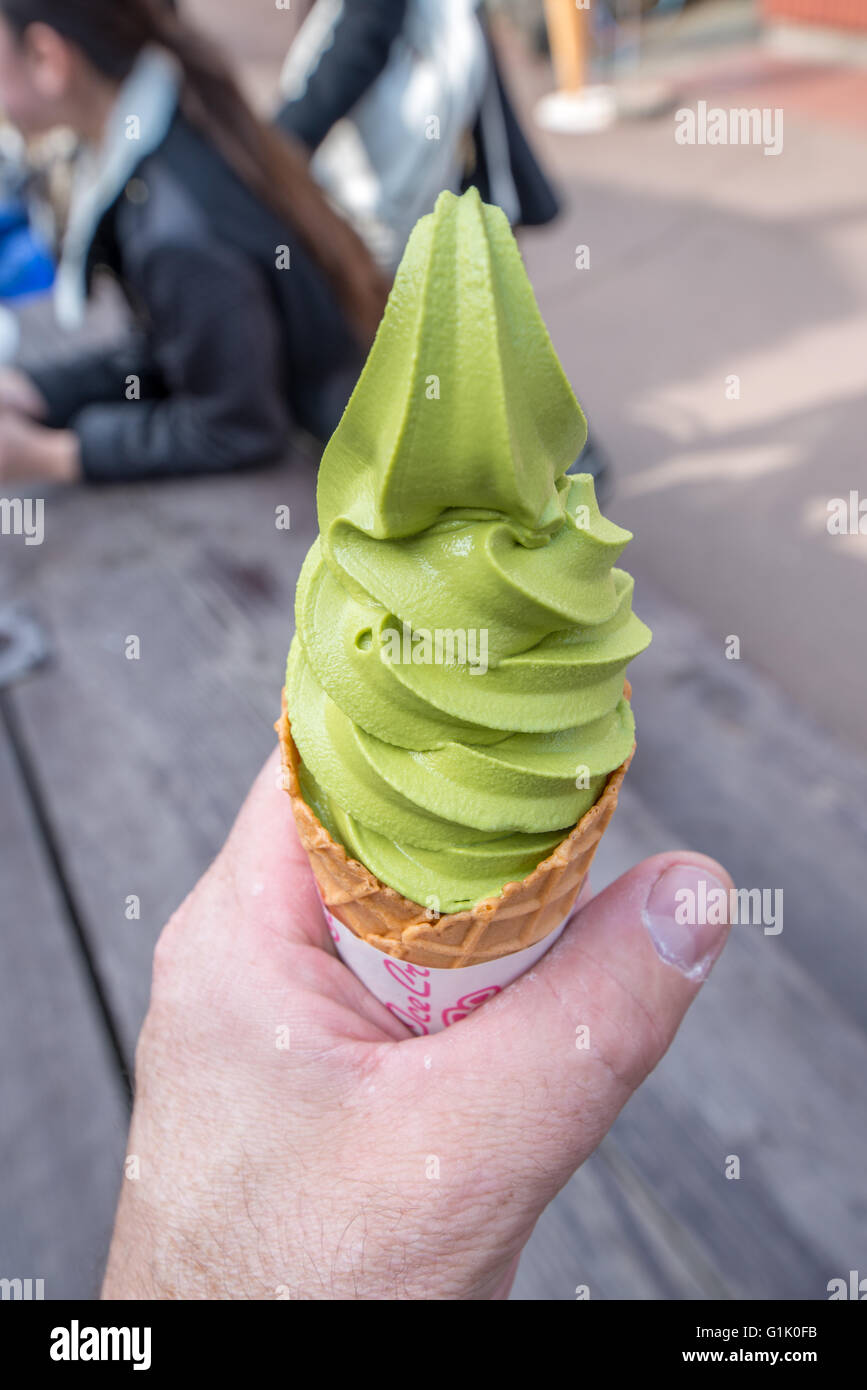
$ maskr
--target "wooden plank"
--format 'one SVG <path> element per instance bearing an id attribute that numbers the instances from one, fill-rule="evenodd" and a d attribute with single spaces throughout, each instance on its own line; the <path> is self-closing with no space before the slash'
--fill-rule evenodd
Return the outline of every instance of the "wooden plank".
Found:
<path id="1" fill-rule="evenodd" d="M 152 946 L 163 922 L 219 846 L 247 785 L 272 741 L 271 726 L 289 637 L 295 578 L 312 528 L 312 472 L 133 490 L 117 490 L 60 499 L 39 560 L 19 551 L 13 588 L 26 592 L 49 619 L 57 653 L 53 670 L 33 679 L 15 697 L 15 707 L 50 793 L 52 814 L 103 983 L 129 1057 L 146 1003 Z M 686 1298 L 702 1286 L 655 1229 L 639 1239 L 640 1220 L 606 1182 L 607 1170 L 591 1183 L 592 1198 L 567 1219 L 568 1230 L 596 1232 L 590 1244 L 599 1287 L 645 1297 L 673 1289 Z M 274 528 L 274 507 L 289 503 L 296 523 L 288 534 Z M 141 897 L 141 919 L 130 924 L 123 916 L 125 897 L 134 892 Z M 141 660 L 126 662 L 122 643 L 130 633 L 141 637 Z M 563 1264 L 565 1296 L 572 1296 L 574 1270 Z M 40 746 L 39 729 L 53 730 L 53 743 Z"/>
<path id="2" fill-rule="evenodd" d="M 867 1045 L 863 1025 L 867 968 L 863 948 L 865 774 L 862 765 L 798 713 L 744 662 L 727 662 L 694 621 L 640 579 L 638 608 L 654 629 L 654 643 L 633 670 L 639 751 L 592 871 L 596 891 L 642 856 L 682 844 L 716 855 L 744 886 L 782 887 L 785 925 L 780 936 L 766 936 L 757 927 L 735 927 L 723 959 L 688 1017 L 671 1052 L 616 1125 L 609 1143 L 658 1202 L 693 1239 L 737 1297 L 824 1298 L 827 1280 L 854 1267 L 867 1234 L 862 1182 L 867 1128 L 859 1088 L 867 1066 Z M 736 1181 L 723 1178 L 725 1155 L 739 1154 L 743 1177 Z"/>
<path id="3" fill-rule="evenodd" d="M 253 777 L 272 746 L 285 658 L 293 628 L 294 583 L 307 545 L 312 512 L 312 471 L 294 474 L 277 471 L 241 478 L 164 486 L 150 510 L 148 489 L 118 488 L 58 495 L 47 499 L 45 544 L 7 551 L 8 588 L 43 616 L 54 647 L 54 663 L 10 695 L 52 810 L 71 882 L 128 1060 L 147 1004 L 152 946 L 163 924 L 220 846 Z M 275 508 L 286 502 L 299 518 L 299 529 L 284 533 L 275 527 Z M 127 920 L 125 903 L 133 894 L 140 899 L 140 918 Z M 140 658 L 127 660 L 129 637 L 140 639 Z"/>
<path id="4" fill-rule="evenodd" d="M 151 946 L 164 920 L 218 846 L 270 737 L 272 702 L 289 637 L 295 576 L 314 528 L 310 465 L 250 477 L 52 498 L 43 552 L 16 551 L 17 590 L 37 597 L 52 621 L 59 654 L 55 675 L 32 682 L 15 706 L 45 771 L 72 874 L 129 1055 L 146 1001 Z M 553 1204 L 526 1254 L 518 1289 L 536 1288 L 538 1297 L 573 1297 L 574 1273 L 592 1254 L 600 1296 L 724 1296 L 727 1291 L 814 1297 L 832 1257 L 842 1267 L 857 1184 L 857 1142 L 841 1118 L 850 1111 L 846 1070 L 811 1077 L 826 1099 L 821 1128 L 838 1137 L 832 1208 L 821 1202 L 805 1228 L 797 1194 L 810 1193 L 809 1133 L 778 1112 L 775 1123 L 790 1156 L 785 1183 L 770 1178 L 752 1147 L 746 1161 L 762 1180 L 720 1189 L 719 1146 L 734 1146 L 698 1109 L 705 1095 L 729 1094 L 731 1127 L 754 1105 L 774 1112 L 782 1071 L 757 1081 L 754 1061 L 764 999 L 744 1018 L 740 975 L 726 962 L 710 989 L 732 968 L 738 984 L 719 997 L 724 1018 L 737 1019 L 737 1045 L 720 1056 L 720 1031 L 709 1027 L 705 998 L 686 1026 L 691 1058 L 703 1059 L 705 1078 L 681 1077 L 683 1039 L 622 1118 L 604 1153 L 618 1175 L 619 1214 L 599 1197 L 602 1178 L 584 1171 Z M 744 883 L 785 888 L 785 934 L 753 966 L 786 968 L 792 951 L 839 1001 L 858 1007 L 865 991 L 857 973 L 858 773 L 815 729 L 808 730 L 742 662 L 734 675 L 701 631 L 639 577 L 640 609 L 655 629 L 657 641 L 635 669 L 640 748 L 615 825 L 603 843 L 594 876 L 600 884 L 645 854 L 683 840 L 718 855 Z M 860 1057 L 860 1034 L 850 1035 L 803 970 L 778 983 L 777 1027 L 796 1036 L 803 1008 L 834 1052 Z M 808 843 L 803 778 L 829 811 L 815 848 Z M 121 920 L 120 904 L 144 881 L 141 922 Z M 841 947 L 833 953 L 810 930 L 825 910 Z M 133 631 L 144 639 L 141 663 L 122 661 L 122 638 Z M 273 527 L 275 506 L 290 505 L 294 523 L 288 534 Z M 63 746 L 49 757 L 39 731 L 60 726 Z M 786 1080 L 791 1098 L 798 1098 L 797 1068 Z M 735 957 L 761 943 L 734 941 Z M 215 733 L 231 731 L 214 757 Z"/>
<path id="5" fill-rule="evenodd" d="M 867 1237 L 867 1211 L 862 1198 L 867 1128 L 863 1107 L 863 1078 L 867 1070 L 867 1038 L 785 947 L 784 937 L 765 936 L 759 927 L 735 926 L 720 962 L 688 1015 L 669 1054 L 623 1112 L 606 1143 L 626 1187 L 633 1179 L 672 1221 L 671 1240 L 701 1281 L 704 1266 L 737 1298 L 825 1298 L 827 1280 L 854 1267 Z M 597 858 L 596 889 L 644 855 L 685 842 L 663 829 L 627 781 L 616 815 Z M 741 1179 L 728 1180 L 723 1173 L 728 1155 L 740 1157 Z"/>
<path id="6" fill-rule="evenodd" d="M 3 882 L 0 984 L 0 1195 L 0 1278 L 43 1279 L 45 1298 L 93 1298 L 98 1290 L 114 1209 L 125 1145 L 127 1115 L 119 1069 L 100 1021 L 89 979 L 57 894 L 5 731 L 0 738 L 0 878 Z"/>
<path id="7" fill-rule="evenodd" d="M 861 1090 L 867 1062 L 867 1041 L 859 1030 L 845 1023 L 832 1003 L 782 950 L 744 929 L 738 929 L 696 1009 L 688 1018 L 674 1047 L 648 1085 L 632 1101 L 613 1131 L 613 1139 L 663 1206 L 690 1231 L 740 1298 L 823 1299 L 828 1279 L 857 1267 L 867 1234 L 863 1196 L 864 1153 L 867 1142 Z M 740 1160 L 740 1179 L 728 1180 L 723 1171 L 731 1154 Z"/>
<path id="8" fill-rule="evenodd" d="M 616 1147 L 607 1139 L 544 1212 L 522 1256 L 511 1297 L 515 1300 L 563 1301 L 577 1298 L 578 1286 L 587 1286 L 589 1299 L 717 1299 L 730 1297 L 727 1289 L 710 1264 L 695 1255 L 687 1236 L 649 1201 L 640 1183 L 622 1181 Z"/>
<path id="9" fill-rule="evenodd" d="M 783 890 L 784 916 L 780 942 L 856 1022 L 867 1028 L 867 957 L 863 945 L 864 902 L 867 897 L 867 764 L 852 751 L 835 743 L 744 660 L 726 660 L 721 637 L 713 642 L 693 619 L 665 599 L 643 578 L 638 578 L 636 608 L 654 629 L 654 641 L 632 670 L 639 747 L 627 785 L 675 836 L 723 861 L 740 886 Z"/>
<path id="10" fill-rule="evenodd" d="M 278 472 L 247 479 L 167 487 L 137 496 L 134 513 L 120 491 L 87 498 L 88 510 L 71 499 L 31 589 L 51 613 L 59 660 L 52 678 L 33 679 L 15 705 L 37 751 L 39 730 L 63 723 L 60 746 L 36 752 L 51 779 L 53 808 L 109 992 L 130 1050 L 146 1000 L 151 946 L 165 918 L 218 846 L 255 768 L 271 742 L 270 719 L 291 624 L 291 596 L 312 520 L 311 479 Z M 849 1031 L 831 1002 L 788 957 L 789 917 L 781 940 L 743 936 L 732 942 L 733 966 L 722 966 L 676 1048 L 618 1124 L 612 1153 L 632 1176 L 633 1197 L 589 1217 L 583 1177 L 558 1198 L 552 1221 L 564 1223 L 557 1259 L 542 1229 L 543 1254 L 527 1276 L 538 1288 L 574 1288 L 573 1241 L 593 1252 L 599 1286 L 614 1296 L 693 1296 L 694 1289 L 815 1296 L 828 1260 L 844 1264 L 857 1181 L 856 1159 L 846 1145 L 852 1067 L 863 1062 L 863 1035 Z M 675 843 L 634 790 L 632 777 L 599 860 L 600 881 L 647 852 Z M 834 1195 L 805 1216 L 799 1208 L 816 1155 L 795 1106 L 802 1072 L 805 1086 L 820 1090 L 820 1133 L 840 1136 L 834 1155 Z M 755 1133 L 742 1134 L 740 1116 L 770 1113 L 789 1157 L 783 1181 L 768 1168 Z M 827 1041 L 824 1060 L 770 1048 L 766 999 L 775 996 L 774 1029 L 796 1040 L 803 1016 Z M 636 682 L 643 756 L 664 728 L 659 695 L 649 674 Z M 702 700 L 703 723 L 687 708 L 677 710 L 678 727 L 711 744 L 718 702 Z M 721 1162 L 728 1152 L 740 1152 L 751 1179 L 722 1185 Z M 274 506 L 287 502 L 298 512 L 298 527 L 286 534 L 273 527 Z M 677 616 L 657 607 L 651 617 L 664 650 Z M 141 890 L 142 921 L 125 923 L 122 907 L 126 894 Z M 121 642 L 130 631 L 142 637 L 141 661 L 125 662 Z M 721 1117 L 701 1110 L 724 1095 L 732 1108 Z M 664 808 L 675 810 L 684 789 L 669 787 Z M 766 1075 L 756 1068 L 756 1055 L 773 1055 L 774 1065 Z M 550 1254 L 554 1284 L 537 1282 Z M 598 1204 L 601 1179 L 591 1175 L 592 1204 Z M 715 836 L 700 846 L 728 855 Z M 638 1222 L 634 1191 L 646 1196 Z M 756 968 L 765 985 L 757 998 Z"/>

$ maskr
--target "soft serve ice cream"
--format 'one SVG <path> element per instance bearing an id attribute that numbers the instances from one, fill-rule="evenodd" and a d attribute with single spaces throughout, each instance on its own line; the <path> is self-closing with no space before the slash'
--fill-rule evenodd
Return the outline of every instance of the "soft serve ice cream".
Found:
<path id="1" fill-rule="evenodd" d="M 647 627 L 632 613 L 632 578 L 614 565 L 631 536 L 599 514 L 590 475 L 567 476 L 586 439 L 586 423 L 553 349 L 506 217 L 472 190 L 460 198 L 445 192 L 412 234 L 370 356 L 321 464 L 318 491 L 319 536 L 307 556 L 298 584 L 295 635 L 288 662 L 286 692 L 302 796 L 331 836 L 378 878 L 408 899 L 443 913 L 460 912 L 530 874 L 599 798 L 609 775 L 631 754 L 635 723 L 624 690 L 625 667 L 651 640 Z"/>

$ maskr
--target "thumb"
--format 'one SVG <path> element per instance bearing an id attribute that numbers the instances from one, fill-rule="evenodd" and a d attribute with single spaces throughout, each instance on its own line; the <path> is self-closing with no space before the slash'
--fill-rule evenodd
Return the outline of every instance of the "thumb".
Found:
<path id="1" fill-rule="evenodd" d="M 554 1191 L 597 1146 L 624 1104 L 668 1049 L 686 1012 L 722 948 L 727 934 L 730 877 L 716 862 L 702 855 L 670 852 L 645 860 L 592 900 L 574 917 L 557 943 L 532 970 L 446 1034 L 469 1075 L 478 1074 L 485 1087 L 466 1101 L 481 1110 L 522 1117 L 524 1132 L 532 1136 L 537 1160 L 544 1154 L 546 1171 L 558 1179 Z M 481 1059 L 493 1056 L 505 1059 L 494 1080 Z M 527 1112 L 538 1105 L 539 1116 Z"/>

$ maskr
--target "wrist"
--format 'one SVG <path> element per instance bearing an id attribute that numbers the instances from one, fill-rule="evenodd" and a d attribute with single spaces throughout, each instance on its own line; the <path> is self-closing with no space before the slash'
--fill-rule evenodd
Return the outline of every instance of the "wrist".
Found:
<path id="1" fill-rule="evenodd" d="M 43 443 L 46 469 L 45 476 L 55 482 L 71 483 L 82 480 L 82 473 L 80 444 L 76 434 L 70 430 L 49 430 Z"/>
<path id="2" fill-rule="evenodd" d="M 7 366 L 0 369 L 0 407 L 16 411 L 38 422 L 44 420 L 48 413 L 48 404 L 42 392 L 30 375 L 19 366 Z"/>

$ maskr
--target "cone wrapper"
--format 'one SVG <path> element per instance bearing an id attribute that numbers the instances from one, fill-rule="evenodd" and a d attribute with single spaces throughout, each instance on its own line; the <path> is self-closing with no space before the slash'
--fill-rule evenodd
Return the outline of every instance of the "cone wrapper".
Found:
<path id="1" fill-rule="evenodd" d="M 356 935 L 333 915 L 323 903 L 326 921 L 338 955 L 362 983 L 396 1016 L 418 1035 L 433 1034 L 460 1020 L 521 975 L 541 958 L 560 936 L 566 925 L 566 919 L 547 936 L 526 949 L 457 970 L 416 965 L 407 960 L 396 959 Z"/>
<path id="2" fill-rule="evenodd" d="M 566 925 L 600 840 L 616 808 L 619 790 L 634 752 L 609 777 L 601 796 L 551 854 L 521 881 L 507 884 L 499 895 L 482 901 L 470 910 L 436 916 L 380 881 L 333 840 L 301 795 L 298 779 L 299 755 L 291 735 L 284 691 L 282 715 L 275 726 L 280 738 L 284 788 L 290 797 L 298 831 L 312 867 L 330 931 L 339 956 L 374 995 L 418 1034 L 437 1032 L 461 1018 L 527 970 L 552 946 Z"/>

